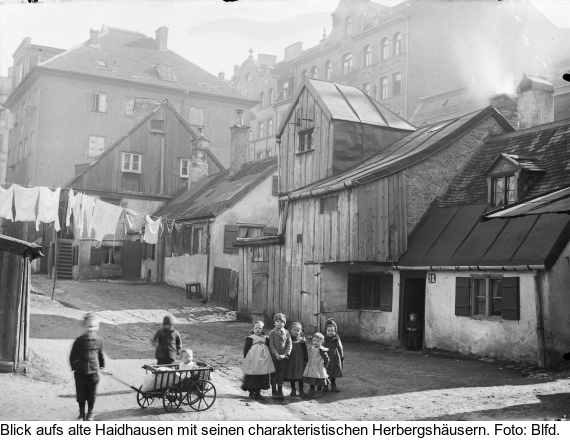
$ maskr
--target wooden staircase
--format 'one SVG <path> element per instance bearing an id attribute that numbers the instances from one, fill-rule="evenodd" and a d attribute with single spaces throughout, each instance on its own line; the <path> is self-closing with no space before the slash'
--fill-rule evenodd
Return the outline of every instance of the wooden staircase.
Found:
<path id="1" fill-rule="evenodd" d="M 72 240 L 62 240 L 59 249 L 59 257 L 57 271 L 57 275 L 58 279 L 72 279 L 73 257 L 72 244 Z"/>

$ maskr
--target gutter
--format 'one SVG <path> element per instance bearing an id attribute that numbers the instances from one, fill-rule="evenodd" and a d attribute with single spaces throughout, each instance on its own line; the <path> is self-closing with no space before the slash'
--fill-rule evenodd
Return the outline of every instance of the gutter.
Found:
<path id="1" fill-rule="evenodd" d="M 406 266 L 392 265 L 392 270 L 407 271 L 458 271 L 529 271 L 546 270 L 545 265 L 526 265 L 504 266 Z"/>
<path id="2" fill-rule="evenodd" d="M 279 197 L 279 201 L 287 201 L 310 197 L 313 196 L 317 196 L 331 192 L 339 191 L 340 190 L 354 186 L 357 182 L 351 179 L 350 179 L 343 182 L 334 184 L 329 186 L 317 189 L 311 190 L 307 190 L 294 193 L 296 194 L 291 194 Z"/>

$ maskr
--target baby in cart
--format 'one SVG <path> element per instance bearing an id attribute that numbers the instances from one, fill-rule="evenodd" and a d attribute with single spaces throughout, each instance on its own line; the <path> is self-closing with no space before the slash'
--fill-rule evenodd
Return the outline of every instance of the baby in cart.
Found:
<path id="1" fill-rule="evenodd" d="M 146 377 L 141 389 L 142 392 L 148 392 L 160 388 L 164 388 L 179 383 L 181 378 L 181 374 L 177 372 L 175 373 L 165 374 L 162 379 L 155 380 L 155 373 Z M 181 357 L 181 361 L 178 365 L 178 368 L 163 366 L 157 367 L 155 371 L 162 372 L 190 370 L 197 368 L 197 366 L 193 361 L 193 350 L 185 348 L 180 351 Z M 191 382 L 190 377 L 187 379 L 183 380 L 183 388 Z"/>

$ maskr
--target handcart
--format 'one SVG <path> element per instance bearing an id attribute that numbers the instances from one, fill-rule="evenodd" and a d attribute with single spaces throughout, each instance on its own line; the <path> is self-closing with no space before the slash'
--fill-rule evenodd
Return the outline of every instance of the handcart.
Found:
<path id="1" fill-rule="evenodd" d="M 102 373 L 109 376 L 137 392 L 137 403 L 142 408 L 146 408 L 153 404 L 155 400 L 161 399 L 165 410 L 169 412 L 175 411 L 182 405 L 187 405 L 196 411 L 205 411 L 213 405 L 216 399 L 216 388 L 210 380 L 211 374 L 215 368 L 205 363 L 197 362 L 197 368 L 189 370 L 179 370 L 179 364 L 163 365 L 144 365 L 142 368 L 154 375 L 154 379 L 152 389 L 143 392 L 142 386 L 138 388 L 120 380 L 110 373 L 101 371 Z M 169 370 L 159 369 L 165 367 Z"/>

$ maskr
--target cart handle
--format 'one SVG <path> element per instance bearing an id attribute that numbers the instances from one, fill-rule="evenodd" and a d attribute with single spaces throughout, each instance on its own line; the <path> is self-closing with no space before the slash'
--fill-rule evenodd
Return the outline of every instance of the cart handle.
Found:
<path id="1" fill-rule="evenodd" d="M 135 391 L 140 391 L 140 388 L 137 388 L 123 381 L 115 376 L 111 373 L 107 371 L 103 370 L 100 370 L 101 375 L 102 374 L 110 377 L 116 381 L 134 390 Z"/>

